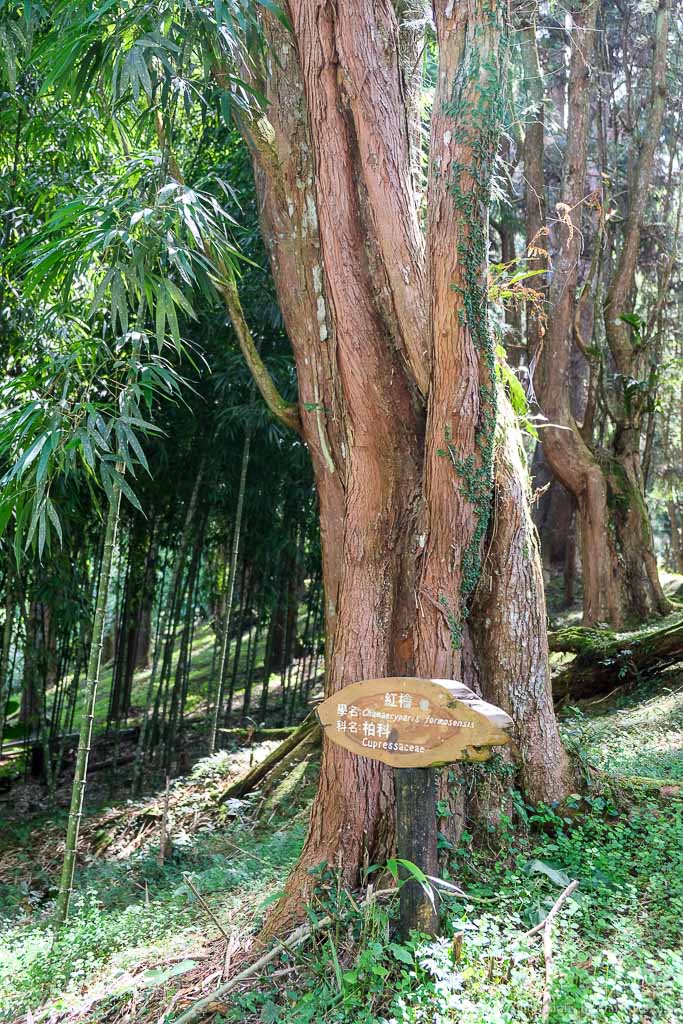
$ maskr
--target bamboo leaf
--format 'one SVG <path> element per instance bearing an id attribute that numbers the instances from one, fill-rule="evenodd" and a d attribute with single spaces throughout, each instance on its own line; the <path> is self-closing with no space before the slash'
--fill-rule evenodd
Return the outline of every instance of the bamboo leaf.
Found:
<path id="1" fill-rule="evenodd" d="M 163 348 L 165 338 L 166 316 L 166 292 L 163 284 L 159 284 L 156 288 L 156 337 L 157 347 L 160 352 Z"/>
<path id="2" fill-rule="evenodd" d="M 0 501 L 0 537 L 3 535 L 12 516 L 14 509 L 14 503 L 6 494 L 2 501 Z"/>
<path id="3" fill-rule="evenodd" d="M 181 340 L 177 316 L 174 303 L 169 292 L 169 300 L 166 307 L 166 313 L 170 326 L 172 335 L 176 349 L 180 352 L 182 348 Z"/>
<path id="4" fill-rule="evenodd" d="M 60 543 L 61 544 L 63 540 L 61 523 L 54 504 L 51 499 L 47 498 L 46 503 L 48 515 L 58 535 Z"/>
<path id="5" fill-rule="evenodd" d="M 41 510 L 39 518 L 38 547 L 39 558 L 42 559 L 46 538 L 46 515 L 45 506 Z"/>
<path id="6" fill-rule="evenodd" d="M 117 485 L 128 500 L 138 511 L 142 512 L 143 510 L 140 502 L 125 478 L 115 469 L 110 470 L 112 477 Z"/>
<path id="7" fill-rule="evenodd" d="M 89 468 L 94 469 L 95 465 L 95 461 L 92 444 L 90 437 L 85 432 L 81 434 L 81 447 L 84 458 Z"/>
<path id="8" fill-rule="evenodd" d="M 135 433 L 126 427 L 126 435 L 128 443 L 133 450 L 143 468 L 149 473 L 149 466 L 143 449 Z"/>
<path id="9" fill-rule="evenodd" d="M 39 484 L 43 480 L 46 474 L 49 462 L 50 455 L 53 447 L 53 435 L 51 432 L 46 443 L 42 449 L 36 472 L 36 479 Z"/>
<path id="10" fill-rule="evenodd" d="M 120 272 L 116 272 L 112 279 L 111 296 L 111 309 L 112 329 L 116 332 L 116 319 L 118 319 L 122 335 L 128 334 L 128 305 L 122 276 Z"/>
<path id="11" fill-rule="evenodd" d="M 42 434 L 36 440 L 23 454 L 9 475 L 12 477 L 21 478 L 40 453 L 48 438 L 48 434 Z"/>

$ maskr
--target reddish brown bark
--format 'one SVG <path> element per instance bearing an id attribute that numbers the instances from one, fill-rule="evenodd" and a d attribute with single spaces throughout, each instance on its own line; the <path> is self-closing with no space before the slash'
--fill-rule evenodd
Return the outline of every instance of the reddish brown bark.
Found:
<path id="1" fill-rule="evenodd" d="M 659 580 L 645 493 L 640 450 L 645 415 L 650 396 L 645 389 L 631 389 L 630 383 L 647 375 L 644 347 L 632 335 L 632 327 L 621 317 L 632 312 L 634 286 L 640 239 L 652 174 L 655 152 L 660 136 L 665 108 L 669 19 L 669 0 L 660 0 L 655 23 L 650 100 L 643 137 L 638 150 L 628 201 L 628 211 L 619 258 L 607 292 L 604 309 L 605 336 L 621 382 L 620 407 L 613 446 L 617 471 L 611 473 L 614 491 L 621 507 L 613 520 L 622 559 L 630 601 L 629 610 L 642 618 L 657 612 L 663 614 L 670 610 Z"/>
<path id="2" fill-rule="evenodd" d="M 402 581 L 411 579 L 400 552 L 410 534 L 410 520 L 418 486 L 418 412 L 404 366 L 377 301 L 378 273 L 368 263 L 368 226 L 358 215 L 359 198 L 368 210 L 367 195 L 359 196 L 359 166 L 343 110 L 349 111 L 337 80 L 332 13 L 321 10 L 312 43 L 299 64 L 286 42 L 278 45 L 281 63 L 278 76 L 270 78 L 273 170 L 256 145 L 257 180 L 262 198 L 262 219 L 285 319 L 297 361 L 302 428 L 313 457 L 320 502 L 328 639 L 328 688 L 330 692 L 357 679 L 406 671 L 395 638 L 405 603 Z M 290 884 L 293 890 L 308 883 L 307 868 L 325 858 L 334 864 L 343 848 L 352 882 L 363 859 L 387 849 L 392 828 L 392 780 L 388 770 L 372 762 L 351 757 L 326 743 L 319 792 L 313 810 L 308 841 L 298 870 Z M 305 36 L 311 5 L 292 6 L 296 32 Z M 310 85 L 308 124 L 304 114 L 304 87 Z M 335 275 L 323 274 L 323 266 L 339 268 Z M 317 159 L 315 176 L 310 156 L 313 146 Z M 320 367 L 318 381 L 310 376 Z"/>
<path id="3" fill-rule="evenodd" d="M 607 487 L 603 472 L 582 437 L 573 417 L 571 407 L 571 368 L 572 338 L 581 247 L 581 214 L 586 174 L 590 101 L 590 65 L 593 55 L 597 4 L 587 1 L 573 17 L 572 44 L 568 97 L 568 129 L 558 229 L 559 245 L 555 255 L 550 294 L 550 320 L 539 354 L 535 387 L 540 406 L 549 423 L 541 432 L 545 456 L 555 476 L 575 497 L 579 514 L 584 573 L 584 621 L 590 623 L 601 620 L 616 621 L 622 619 L 621 603 L 615 592 L 618 579 L 618 561 L 610 541 L 608 526 Z M 535 207 L 535 196 L 528 201 Z"/>
<path id="4" fill-rule="evenodd" d="M 278 57 L 258 84 L 268 99 L 267 115 L 244 127 L 253 158 L 263 232 L 298 373 L 301 433 L 311 452 L 320 504 L 327 640 L 327 693 L 363 678 L 409 674 L 457 677 L 461 667 L 446 609 L 463 620 L 463 554 L 482 531 L 481 510 L 467 493 L 451 459 L 440 454 L 446 442 L 483 472 L 483 494 L 493 487 L 482 446 L 492 422 L 492 361 L 462 315 L 463 297 L 453 286 L 470 287 L 461 253 L 486 226 L 486 207 L 470 176 L 456 168 L 473 166 L 477 127 L 459 133 L 453 110 L 458 69 L 476 40 L 486 58 L 496 57 L 501 25 L 485 15 L 483 3 L 436 4 L 442 71 L 432 133 L 433 160 L 426 248 L 418 229 L 403 76 L 406 64 L 395 51 L 401 32 L 391 3 L 330 5 L 323 0 L 290 0 L 293 37 L 271 16 L 264 23 Z M 393 782 L 389 769 L 325 743 L 319 788 L 302 857 L 287 886 L 290 897 L 270 916 L 267 933 L 282 928 L 314 881 L 307 870 L 323 860 L 339 868 L 346 884 L 356 885 L 362 864 L 386 859 L 393 845 Z M 473 193 L 471 223 L 465 224 L 450 190 L 455 179 L 461 194 Z M 548 774 L 553 774 L 552 750 L 543 748 Z M 486 250 L 476 275 L 483 288 Z M 479 293 L 485 336 L 485 291 Z M 485 146 L 496 146 L 493 129 Z M 491 166 L 475 167 L 485 178 Z"/>
<path id="5" fill-rule="evenodd" d="M 550 316 L 547 334 L 540 345 L 535 387 L 541 410 L 550 422 L 541 433 L 545 455 L 557 479 L 573 494 L 577 505 L 582 552 L 585 624 L 606 621 L 618 626 L 631 619 L 642 619 L 669 608 L 659 583 L 640 464 L 642 413 L 637 411 L 637 402 L 623 404 L 627 414 L 618 421 L 612 453 L 592 451 L 590 430 L 578 427 L 571 408 L 573 339 L 577 326 L 577 293 L 582 245 L 582 213 L 585 203 L 591 91 L 590 69 L 594 50 L 596 5 L 587 1 L 573 17 L 567 112 L 568 134 L 557 229 L 558 243 L 549 295 Z M 654 149 L 660 131 L 666 63 L 667 11 L 663 0 L 658 13 L 651 108 L 645 138 L 639 154 L 635 177 L 638 195 L 632 195 L 624 242 L 607 299 L 606 332 L 614 360 L 626 380 L 638 374 L 637 359 L 628 339 L 627 325 L 615 319 L 615 308 L 626 311 L 627 297 L 632 289 L 636 255 Z"/>
<path id="6" fill-rule="evenodd" d="M 520 27 L 519 40 L 520 52 L 527 96 L 530 104 L 523 144 L 524 175 L 527 194 L 525 223 L 527 248 L 527 267 L 534 272 L 543 272 L 547 271 L 546 215 L 544 156 L 544 82 L 537 49 L 535 20 Z M 545 329 L 540 315 L 541 311 L 537 303 L 528 303 L 526 308 L 527 320 L 527 340 L 529 361 L 532 365 L 538 356 Z M 545 273 L 538 273 L 538 276 L 529 279 L 528 286 L 539 293 L 539 299 L 545 295 L 546 287 Z"/>
<path id="7" fill-rule="evenodd" d="M 478 672 L 483 696 L 509 713 L 515 723 L 515 736 L 521 760 L 523 787 L 531 802 L 562 800 L 572 786 L 573 774 L 561 742 L 554 714 L 548 655 L 547 624 L 539 546 L 529 507 L 529 481 L 520 433 L 508 400 L 501 399 L 500 437 L 496 452 L 495 505 L 485 568 L 471 629 L 478 663 Z"/>
<path id="8" fill-rule="evenodd" d="M 486 124 L 496 97 L 490 93 L 502 35 L 502 10 L 497 9 L 487 18 L 476 3 L 434 5 L 440 58 L 431 129 L 427 240 L 432 366 L 424 460 L 424 520 L 421 526 L 422 552 L 416 627 L 416 663 L 419 674 L 456 679 L 460 671 L 460 639 L 463 627 L 462 591 L 470 589 L 465 558 L 486 509 L 472 498 L 457 466 L 470 463 L 470 475 L 489 472 L 481 442 L 484 420 L 493 416 L 492 363 L 481 343 L 487 325 L 471 321 L 487 316 L 467 266 L 466 250 L 476 251 L 476 233 L 487 232 L 488 212 L 482 201 L 481 184 L 490 176 L 491 142 L 486 136 Z M 465 296 L 469 291 L 475 310 L 469 318 L 465 313 Z M 467 67 L 475 45 L 479 51 L 476 70 Z M 485 261 L 475 271 L 479 284 L 486 277 Z"/>

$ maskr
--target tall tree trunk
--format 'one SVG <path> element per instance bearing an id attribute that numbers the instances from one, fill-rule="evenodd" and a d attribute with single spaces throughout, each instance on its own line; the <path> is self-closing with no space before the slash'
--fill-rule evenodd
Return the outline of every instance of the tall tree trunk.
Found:
<path id="1" fill-rule="evenodd" d="M 554 476 L 545 456 L 543 445 L 538 443 L 535 450 L 532 465 L 533 482 L 535 489 L 541 492 L 533 510 L 533 519 L 539 535 L 543 565 L 548 571 L 557 573 L 564 567 L 568 543 L 568 535 L 573 517 L 574 507 L 573 497 Z"/>
<path id="2" fill-rule="evenodd" d="M 129 673 L 130 681 L 135 670 L 148 668 L 151 663 L 152 619 L 154 605 L 158 550 L 158 544 L 154 534 L 153 524 L 145 566 L 145 570 L 139 602 L 136 633 L 136 642 L 132 650 L 133 672 Z"/>
<path id="3" fill-rule="evenodd" d="M 144 769 L 144 761 L 149 741 L 149 728 L 153 719 L 152 706 L 155 701 L 155 687 L 161 649 L 163 648 L 163 660 L 161 672 L 161 680 L 157 696 L 159 698 L 164 677 L 164 669 L 172 655 L 174 635 L 175 611 L 196 512 L 200 490 L 204 474 L 205 462 L 201 461 L 185 513 L 177 550 L 176 549 L 168 592 L 164 605 L 163 580 L 161 585 L 159 621 L 153 666 L 148 683 L 145 699 L 145 707 L 141 722 L 136 751 L 133 778 L 133 792 L 138 792 L 141 787 Z"/>
<path id="4" fill-rule="evenodd" d="M 677 503 L 671 497 L 667 503 L 667 509 L 670 527 L 671 545 L 671 550 L 673 565 L 676 572 L 683 573 L 683 529 L 679 524 L 679 518 L 682 518 L 677 507 Z"/>
<path id="5" fill-rule="evenodd" d="M 477 597 L 471 631 L 478 665 L 478 673 L 484 698 L 508 711 L 515 724 L 515 738 L 520 753 L 523 787 L 531 802 L 561 801 L 574 781 L 567 756 L 562 746 L 554 713 L 548 655 L 547 624 L 539 546 L 529 507 L 529 481 L 521 435 L 508 400 L 501 397 L 500 435 L 496 450 L 495 502 L 484 576 Z"/>
<path id="6" fill-rule="evenodd" d="M 399 28 L 393 4 L 348 0 L 334 7 L 320 0 L 291 0 L 288 6 L 294 40 L 270 14 L 263 17 L 278 60 L 257 84 L 268 98 L 266 127 L 262 118 L 244 128 L 254 161 L 263 232 L 298 373 L 300 430 L 311 452 L 319 498 L 327 645 L 327 694 L 357 680 L 393 675 L 459 676 L 460 641 L 480 569 L 492 505 L 495 420 L 494 358 L 486 316 L 487 204 L 500 117 L 503 5 L 438 0 L 435 11 L 441 62 L 434 106 L 426 246 L 417 216 L 399 47 Z M 269 931 L 281 927 L 313 882 L 307 869 L 323 860 L 338 866 L 346 883 L 355 884 L 363 862 L 385 859 L 393 845 L 393 779 L 385 765 L 352 755 L 324 740 L 319 788 L 302 857 L 287 886 L 291 897 L 270 917 Z M 545 770 L 548 796 L 563 792 L 564 763 L 553 764 L 554 750 L 540 748 L 529 774 L 541 792 Z M 279 403 L 256 381 L 276 415 Z M 526 703 L 535 725 L 540 700 Z M 541 670 L 535 676 L 534 693 L 543 691 Z M 527 625 L 533 633 L 542 627 L 539 615 Z M 244 346 L 249 343 L 237 311 Z"/>
<path id="7" fill-rule="evenodd" d="M 545 140 L 545 84 L 538 51 L 536 23 L 533 19 L 521 26 L 519 34 L 520 55 L 529 107 L 523 147 L 524 173 L 526 189 L 526 237 L 529 269 L 539 274 L 529 280 L 528 287 L 537 293 L 535 300 L 527 304 L 527 339 L 530 356 L 530 373 L 532 378 L 543 348 L 546 328 L 543 304 L 547 299 L 546 273 L 548 268 L 548 229 L 546 225 Z M 566 567 L 571 564 L 575 533 L 574 524 L 575 501 L 569 491 L 553 476 L 545 456 L 543 446 L 539 443 L 534 456 L 534 482 L 537 487 L 551 484 L 538 502 L 534 516 L 540 537 L 543 562 L 550 569 L 565 571 L 565 590 L 573 592 Z M 576 386 L 573 381 L 572 392 L 575 399 Z"/>
<path id="8" fill-rule="evenodd" d="M 529 363 L 533 366 L 538 358 L 545 330 L 540 303 L 546 294 L 545 275 L 547 268 L 547 242 L 544 159 L 545 104 L 543 72 L 541 68 L 536 41 L 536 21 L 521 25 L 519 33 L 519 42 L 525 89 L 529 104 L 523 146 L 524 174 L 527 194 L 525 223 L 528 265 L 530 270 L 540 273 L 529 281 L 527 286 L 538 293 L 539 301 L 526 304 L 526 328 Z"/>
<path id="9" fill-rule="evenodd" d="M 608 475 L 614 495 L 615 512 L 611 518 L 624 568 L 631 611 L 641 619 L 656 613 L 664 614 L 671 609 L 659 581 L 641 463 L 641 438 L 649 394 L 647 389 L 632 386 L 645 374 L 644 355 L 639 338 L 632 338 L 632 327 L 623 317 L 632 313 L 635 277 L 641 233 L 652 175 L 655 152 L 660 139 L 666 96 L 669 0 L 660 0 L 656 14 L 650 102 L 643 137 L 638 151 L 628 197 L 628 208 L 621 251 L 607 291 L 604 308 L 605 334 L 620 384 L 620 407 L 613 445 L 614 461 L 608 468 Z"/>
<path id="10" fill-rule="evenodd" d="M 556 477 L 575 497 L 580 527 L 584 594 L 584 623 L 607 621 L 618 627 L 630 619 L 641 619 L 668 608 L 659 583 L 640 465 L 640 426 L 627 417 L 617 425 L 613 453 L 593 452 L 575 420 L 571 406 L 573 341 L 576 325 L 578 273 L 582 242 L 581 217 L 584 206 L 590 117 L 591 65 L 594 49 L 596 5 L 588 0 L 573 16 L 568 97 L 568 128 L 558 227 L 559 249 L 555 256 L 549 299 L 550 315 L 548 329 L 541 348 L 535 384 L 541 410 L 550 422 L 542 432 L 545 455 Z M 651 168 L 652 151 L 660 130 L 655 123 L 658 114 L 665 64 L 667 18 L 666 0 L 662 0 L 657 17 L 656 47 L 653 82 L 653 107 L 636 171 L 638 195 L 632 202 L 619 265 L 608 293 L 605 326 L 609 345 L 618 366 L 621 356 L 627 364 L 628 327 L 616 317 L 624 309 L 633 279 L 622 268 L 634 259 Z M 628 372 L 630 380 L 636 367 L 631 359 Z"/>
<path id="11" fill-rule="evenodd" d="M 240 606 L 232 668 L 224 718 L 226 724 L 232 712 L 233 701 L 236 688 L 240 665 L 243 638 L 245 625 L 251 605 L 252 577 L 245 559 L 242 566 L 240 593 Z M 249 586 L 246 582 L 249 574 Z"/>
<path id="12" fill-rule="evenodd" d="M 558 230 L 559 248 L 555 256 L 549 299 L 550 313 L 548 328 L 539 353 L 535 387 L 541 410 L 550 423 L 541 432 L 545 456 L 555 476 L 575 496 L 580 523 L 584 594 L 584 622 L 609 621 L 616 624 L 623 621 L 625 600 L 620 575 L 618 555 L 609 530 L 608 488 L 602 469 L 583 439 L 572 414 L 571 403 L 571 378 L 573 331 L 581 240 L 581 215 L 586 175 L 590 97 L 590 67 L 593 55 L 597 4 L 584 0 L 572 18 L 567 120 L 568 125 Z"/>
<path id="13" fill-rule="evenodd" d="M 2 753 L 4 733 L 6 722 L 6 711 L 10 693 L 12 680 L 10 670 L 10 647 L 12 639 L 12 631 L 16 599 L 15 589 L 13 584 L 14 576 L 12 569 L 12 552 L 8 544 L 6 567 L 4 583 L 5 591 L 5 612 L 2 637 L 2 649 L 0 653 L 0 756 Z"/>
<path id="14" fill-rule="evenodd" d="M 205 519 L 199 529 L 194 545 L 192 556 L 188 570 L 186 587 L 187 591 L 187 599 L 185 605 L 185 620 L 183 624 L 179 649 L 171 695 L 168 717 L 164 724 L 164 758 L 163 763 L 165 776 L 171 773 L 173 753 L 177 747 L 178 726 L 186 681 L 187 663 L 194 612 L 194 600 L 196 581 L 200 563 L 205 525 Z"/>

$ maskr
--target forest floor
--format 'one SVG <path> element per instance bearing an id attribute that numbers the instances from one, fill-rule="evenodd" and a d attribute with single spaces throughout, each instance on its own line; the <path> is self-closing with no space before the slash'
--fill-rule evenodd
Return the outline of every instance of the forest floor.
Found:
<path id="1" fill-rule="evenodd" d="M 118 737 L 115 729 L 108 730 L 108 717 L 113 670 L 110 663 L 104 666 L 97 695 L 93 725 L 94 735 L 89 767 L 88 800 L 92 806 L 100 805 L 131 789 L 139 726 L 143 715 L 151 668 L 135 672 L 131 694 L 131 705 Z M 53 795 L 49 797 L 42 782 L 32 779 L 27 769 L 28 756 L 23 741 L 6 744 L 0 762 L 0 822 L 19 819 L 68 809 L 77 734 L 74 730 Z M 235 746 L 234 726 L 259 727 L 261 732 L 271 726 L 281 726 L 285 720 L 297 724 L 309 709 L 299 704 L 291 704 L 286 682 L 295 690 L 299 685 L 299 674 L 311 665 L 311 654 L 293 661 L 287 674 L 271 673 L 268 687 L 268 709 L 264 718 L 259 709 L 263 685 L 262 672 L 255 672 L 251 696 L 251 718 L 243 719 L 247 655 L 247 636 L 245 632 L 234 688 L 233 710 L 226 724 L 230 727 L 219 732 L 218 744 L 231 749 Z M 189 682 L 184 720 L 185 725 L 177 757 L 170 770 L 171 777 L 180 774 L 205 754 L 207 741 L 207 708 L 209 703 L 215 635 L 210 625 L 202 624 L 196 630 L 190 656 Z M 166 772 L 157 762 L 145 766 L 142 791 L 154 790 L 162 783 Z M 233 638 L 228 649 L 228 665 L 233 664 L 238 639 Z M 311 697 L 321 693 L 322 680 L 321 676 L 309 686 Z M 179 636 L 171 660 L 171 673 L 175 671 L 179 654 L 180 640 Z M 262 637 L 257 648 L 256 662 L 263 661 L 266 641 Z M 76 730 L 82 709 L 79 699 L 73 718 Z"/>
<path id="2" fill-rule="evenodd" d="M 287 951 L 213 1007 L 214 1021 L 247 1024 L 536 1024 L 541 1021 L 545 971 L 541 937 L 524 934 L 542 919 L 571 880 L 580 884 L 556 916 L 552 936 L 553 964 L 550 988 L 550 1024 L 683 1024 L 683 669 L 677 668 L 598 702 L 562 710 L 562 730 L 583 774 L 583 787 L 566 809 L 528 807 L 514 791 L 510 814 L 487 832 L 464 831 L 458 849 L 444 850 L 444 875 L 468 894 L 443 896 L 444 938 L 400 943 L 394 933 L 397 899 L 390 895 L 359 907 L 338 885 L 333 871 L 321 866 L 317 895 L 308 912 L 313 922 L 330 913 L 334 922 L 295 950 Z M 6 821 L 0 834 L 0 1021 L 173 1024 L 193 1001 L 212 991 L 242 963 L 260 955 L 253 938 L 270 903 L 276 899 L 303 843 L 318 766 L 312 757 L 274 790 L 220 804 L 219 792 L 273 747 L 272 741 L 199 760 L 191 771 L 171 782 L 168 825 L 171 842 L 160 865 L 159 850 L 165 793 L 163 787 L 134 802 L 120 797 L 99 807 L 92 797 L 83 828 L 76 894 L 68 926 L 57 934 L 49 923 L 65 823 L 63 812 Z M 464 786 L 497 766 L 469 768 Z M 376 878 L 378 889 L 390 888 L 390 880 Z"/>

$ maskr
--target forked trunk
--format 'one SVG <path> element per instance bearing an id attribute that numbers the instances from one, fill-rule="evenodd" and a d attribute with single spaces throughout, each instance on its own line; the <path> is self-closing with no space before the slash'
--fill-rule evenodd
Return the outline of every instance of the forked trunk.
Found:
<path id="1" fill-rule="evenodd" d="M 321 0 L 290 0 L 291 36 L 274 17 L 264 19 L 277 58 L 257 85 L 269 100 L 267 115 L 244 127 L 253 158 L 262 226 L 285 323 L 296 361 L 299 387 L 299 429 L 311 453 L 319 498 L 327 647 L 327 694 L 357 680 L 395 675 L 460 676 L 460 639 L 479 574 L 492 505 L 495 416 L 494 357 L 487 326 L 486 273 L 488 189 L 498 134 L 504 7 L 473 2 L 434 5 L 442 63 L 433 119 L 427 238 L 423 238 L 418 220 L 411 124 L 403 98 L 414 85 L 402 77 L 415 63 L 399 59 L 401 32 L 394 5 L 348 0 L 334 7 Z M 394 846 L 394 787 L 390 770 L 377 762 L 354 756 L 325 740 L 319 785 L 303 855 L 288 884 L 289 896 L 270 917 L 265 934 L 284 928 L 315 880 L 308 871 L 323 860 L 340 871 L 344 884 L 356 885 L 363 865 L 385 860 Z M 539 586 L 533 616 L 520 618 L 516 641 L 535 650 L 535 663 L 515 666 L 534 673 L 523 732 L 534 796 L 561 797 L 566 773 L 556 734 L 548 744 L 548 704 L 544 704 L 543 643 L 529 634 L 545 628 L 541 580 L 525 576 L 531 586 Z M 278 401 L 257 381 L 273 412 Z M 514 500 L 526 500 L 523 484 Z"/>

